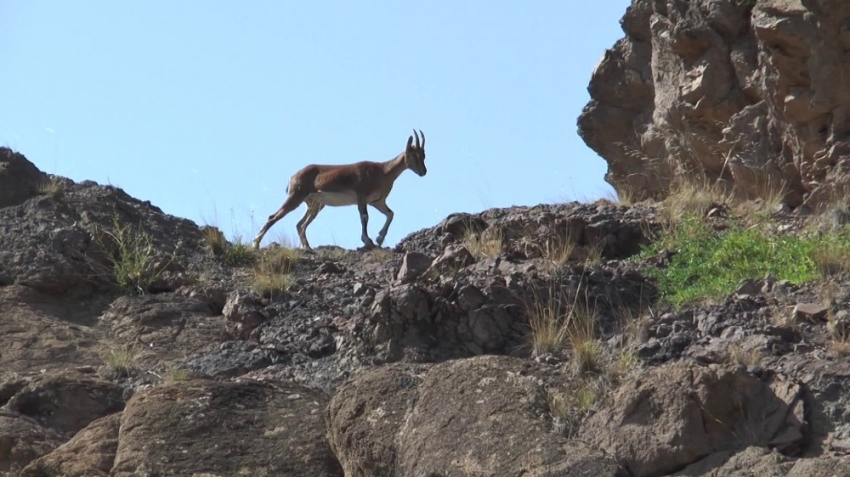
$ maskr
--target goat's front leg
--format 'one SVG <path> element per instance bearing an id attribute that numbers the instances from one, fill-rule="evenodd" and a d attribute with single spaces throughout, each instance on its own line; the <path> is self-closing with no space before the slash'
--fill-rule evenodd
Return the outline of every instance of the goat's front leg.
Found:
<path id="1" fill-rule="evenodd" d="M 394 215 L 393 211 L 386 205 L 385 200 L 381 200 L 372 203 L 371 205 L 377 210 L 383 214 L 386 218 L 385 222 L 383 226 L 380 230 L 376 240 L 379 247 L 381 246 L 386 236 L 389 227 L 393 219 Z"/>
<path id="2" fill-rule="evenodd" d="M 366 248 L 370 248 L 374 247 L 374 244 L 368 235 L 367 224 L 368 226 L 368 214 L 365 201 L 358 204 L 358 209 L 360 214 L 362 229 L 361 238 Z"/>

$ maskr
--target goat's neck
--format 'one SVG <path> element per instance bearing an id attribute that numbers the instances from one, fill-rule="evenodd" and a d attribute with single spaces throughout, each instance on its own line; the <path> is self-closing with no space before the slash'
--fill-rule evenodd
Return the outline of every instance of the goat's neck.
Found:
<path id="1" fill-rule="evenodd" d="M 383 163 L 383 170 L 393 181 L 398 178 L 401 173 L 407 168 L 405 161 L 405 153 L 403 152 L 394 158 L 390 160 Z"/>

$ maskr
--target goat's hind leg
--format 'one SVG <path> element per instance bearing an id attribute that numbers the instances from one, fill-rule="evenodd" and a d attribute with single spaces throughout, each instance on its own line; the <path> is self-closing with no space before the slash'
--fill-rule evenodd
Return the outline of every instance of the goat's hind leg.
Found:
<path id="1" fill-rule="evenodd" d="M 269 216 L 267 221 L 255 237 L 253 242 L 254 248 L 258 249 L 261 241 L 264 236 L 273 225 L 295 209 L 304 201 L 304 198 L 294 194 L 290 194 L 279 209 L 274 213 Z"/>
<path id="2" fill-rule="evenodd" d="M 307 209 L 301 220 L 298 222 L 296 227 L 301 245 L 305 252 L 306 251 L 311 252 L 312 250 L 306 237 L 306 229 L 324 207 L 322 204 L 308 199 L 306 201 Z"/>

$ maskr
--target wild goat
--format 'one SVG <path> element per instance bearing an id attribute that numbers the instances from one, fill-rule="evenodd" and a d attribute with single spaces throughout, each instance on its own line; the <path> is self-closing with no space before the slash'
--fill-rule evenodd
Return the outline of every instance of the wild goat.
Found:
<path id="1" fill-rule="evenodd" d="M 361 238 L 366 248 L 375 247 L 367 232 L 368 214 L 366 205 L 370 205 L 386 216 L 386 220 L 376 239 L 378 246 L 382 245 L 394 215 L 393 211 L 386 205 L 386 199 L 392 189 L 394 182 L 404 170 L 410 169 L 421 177 L 426 175 L 427 171 L 425 164 L 425 136 L 420 129 L 421 139 L 414 128 L 413 135 L 409 137 L 404 151 L 392 159 L 384 162 L 363 161 L 351 164 L 335 165 L 323 165 L 311 164 L 303 168 L 290 177 L 286 191 L 288 195 L 280 208 L 270 216 L 253 241 L 254 248 L 259 248 L 262 238 L 274 224 L 296 208 L 304 201 L 307 205 L 307 210 L 296 226 L 302 249 L 312 250 L 306 238 L 306 229 L 325 206 L 340 206 L 357 205 L 360 214 L 362 229 Z"/>

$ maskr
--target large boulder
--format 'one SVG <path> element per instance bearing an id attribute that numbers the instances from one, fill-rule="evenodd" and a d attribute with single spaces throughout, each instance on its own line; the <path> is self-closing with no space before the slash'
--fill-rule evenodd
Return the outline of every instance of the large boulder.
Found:
<path id="1" fill-rule="evenodd" d="M 115 283 L 111 258 L 122 249 L 139 252 L 136 257 L 149 257 L 145 264 L 150 276 L 137 291 L 169 290 L 175 288 L 180 279 L 175 278 L 203 244 L 202 234 L 196 223 L 166 214 L 149 202 L 135 199 L 116 187 L 99 185 L 90 181 L 76 183 L 68 179 L 53 177 L 50 182 L 56 191 L 44 192 L 47 176 L 19 154 L 0 148 L 0 286 L 14 283 L 26 285 L 47 293 L 86 295 Z"/>
<path id="2" fill-rule="evenodd" d="M 0 473 L 9 472 L 14 476 L 32 461 L 52 451 L 94 421 L 123 409 L 122 389 L 114 384 L 83 374 L 71 372 L 48 372 L 42 375 L 27 377 L 9 373 L 0 384 Z"/>
<path id="3" fill-rule="evenodd" d="M 484 356 L 446 362 L 427 368 L 399 364 L 365 374 L 342 386 L 332 399 L 328 409 L 329 434 L 332 445 L 348 477 L 384 475 L 435 475 L 454 477 L 489 475 L 512 476 L 627 476 L 620 466 L 601 452 L 579 441 L 567 439 L 552 430 L 545 387 L 557 380 L 551 368 L 508 357 Z"/>
<path id="4" fill-rule="evenodd" d="M 43 426 L 48 427 L 70 437 L 96 419 L 122 410 L 124 406 L 123 389 L 113 383 L 84 374 L 69 372 L 57 372 L 38 376 L 19 389 L 4 405 L 4 409 L 24 415 Z"/>
<path id="5" fill-rule="evenodd" d="M 60 300 L 22 285 L 0 286 L 0 369 L 17 372 L 50 369 L 62 369 L 72 366 L 93 366 L 101 363 L 100 358 L 94 350 L 99 344 L 99 336 L 89 325 L 102 305 L 97 300 L 85 303 Z"/>
<path id="6" fill-rule="evenodd" d="M 770 447 L 793 454 L 802 450 L 805 413 L 801 385 L 781 379 L 775 379 L 765 382 L 739 368 L 729 369 L 717 366 L 701 367 L 681 361 L 651 369 L 630 383 L 623 385 L 602 404 L 600 410 L 584 422 L 579 433 L 580 438 L 616 457 L 636 477 L 662 475 L 675 471 L 717 452 L 741 450 L 750 446 Z"/>
<path id="7" fill-rule="evenodd" d="M 51 452 L 29 463 L 21 472 L 20 477 L 107 477 L 113 465 L 118 442 L 121 414 L 117 413 L 96 420 L 78 433 L 74 437 Z"/>
<path id="8" fill-rule="evenodd" d="M 322 409 L 327 404 L 324 395 L 293 384 L 245 382 L 241 383 L 195 380 L 175 382 L 137 393 L 129 401 L 122 415 L 115 461 L 110 476 L 127 477 L 139 475 L 201 475 L 206 472 L 215 475 L 276 475 L 320 477 L 342 477 L 342 472 L 325 439 Z"/>

